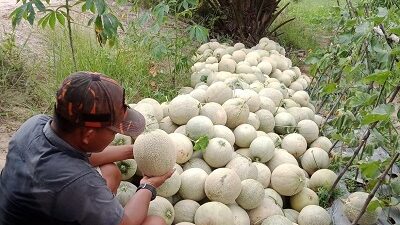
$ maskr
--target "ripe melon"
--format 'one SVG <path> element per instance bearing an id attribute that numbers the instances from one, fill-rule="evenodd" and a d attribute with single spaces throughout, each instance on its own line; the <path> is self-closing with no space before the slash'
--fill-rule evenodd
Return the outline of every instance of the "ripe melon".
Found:
<path id="1" fill-rule="evenodd" d="M 249 114 L 249 108 L 248 106 L 243 99 L 239 98 L 232 98 L 234 99 L 230 99 L 223 103 L 222 107 L 224 108 L 227 114 L 227 121 L 226 126 L 232 129 L 236 128 L 237 126 L 246 122 L 248 118 Z"/>
<path id="2" fill-rule="evenodd" d="M 271 138 L 271 139 L 274 143 L 276 148 L 277 147 L 280 147 L 282 142 L 282 141 L 281 137 L 277 134 L 273 132 L 269 132 L 269 133 L 266 134 Z"/>
<path id="3" fill-rule="evenodd" d="M 317 191 L 319 187 L 322 187 L 331 188 L 337 177 L 336 173 L 331 170 L 327 169 L 320 169 L 315 172 L 312 175 L 308 183 L 308 187 L 313 190 L 316 191 Z"/>
<path id="4" fill-rule="evenodd" d="M 311 175 L 316 171 L 320 169 L 324 169 L 328 168 L 330 161 L 329 156 L 327 152 L 320 148 L 314 147 L 315 148 L 310 148 L 305 152 L 301 158 L 301 164 L 303 169 L 306 170 L 309 175 Z"/>
<path id="5" fill-rule="evenodd" d="M 265 87 L 264 84 L 257 80 L 250 84 L 250 88 L 258 93 L 259 91 Z"/>
<path id="6" fill-rule="evenodd" d="M 308 119 L 308 115 L 304 110 L 303 111 L 301 107 L 295 107 L 297 106 L 289 108 L 287 110 L 288 114 L 289 113 L 295 118 L 296 122 L 297 123 L 303 120 Z"/>
<path id="7" fill-rule="evenodd" d="M 208 136 L 206 137 L 211 138 L 214 136 L 214 132 L 213 128 L 214 124 L 212 122 L 208 117 L 199 115 L 192 118 L 187 122 L 186 127 L 186 132 L 187 136 L 193 140 L 196 140 L 202 136 Z"/>
<path id="8" fill-rule="evenodd" d="M 265 188 L 264 190 L 265 194 L 265 198 L 271 198 L 274 202 L 276 204 L 280 207 L 282 208 L 283 206 L 283 200 L 281 195 L 273 189 L 271 188 Z"/>
<path id="9" fill-rule="evenodd" d="M 215 125 L 225 125 L 227 120 L 227 116 L 225 111 L 223 107 L 219 104 L 215 102 L 211 102 L 204 104 L 200 109 L 200 115 L 208 117 L 212 122 Z"/>
<path id="10" fill-rule="evenodd" d="M 248 119 L 246 123 L 249 124 L 255 128 L 255 130 L 258 130 L 260 126 L 260 121 L 258 117 L 255 113 L 251 112 L 250 111 Z"/>
<path id="11" fill-rule="evenodd" d="M 204 152 L 203 153 L 203 158 L 207 163 L 209 165 L 212 167 L 217 168 L 225 166 L 231 159 L 233 151 L 235 150 L 233 148 L 228 141 L 222 138 L 214 138 L 210 140 Z"/>
<path id="12" fill-rule="evenodd" d="M 235 61 L 235 62 L 239 63 L 237 62 L 243 61 L 245 60 L 246 54 L 244 51 L 241 50 L 237 50 L 233 52 L 232 55 L 232 59 L 236 60 Z"/>
<path id="13" fill-rule="evenodd" d="M 175 148 L 176 156 L 176 163 L 181 164 L 182 164 L 188 161 L 191 157 L 193 153 L 193 145 L 189 138 L 184 135 L 180 133 L 171 133 L 169 135 L 174 144 Z"/>
<path id="14" fill-rule="evenodd" d="M 256 137 L 251 143 L 249 148 L 250 152 L 250 155 L 253 161 L 264 163 L 269 161 L 274 155 L 275 149 L 275 145 L 269 136 L 262 136 L 260 137 Z"/>
<path id="15" fill-rule="evenodd" d="M 264 220 L 261 225 L 292 225 L 292 221 L 291 221 L 284 216 L 280 215 L 273 215 Z"/>
<path id="16" fill-rule="evenodd" d="M 310 100 L 310 97 L 308 93 L 306 91 L 300 90 L 302 91 L 297 91 L 293 94 L 291 98 L 296 102 L 302 106 L 306 107 L 306 105 L 307 107 Z"/>
<path id="17" fill-rule="evenodd" d="M 272 67 L 271 63 L 270 63 L 267 61 L 261 61 L 257 66 L 261 71 L 264 75 L 270 75 L 270 74 L 272 71 Z"/>
<path id="18" fill-rule="evenodd" d="M 232 90 L 225 82 L 219 81 L 210 85 L 206 91 L 206 102 L 215 102 L 219 104 L 222 104 L 229 99 L 231 99 L 233 95 L 233 91 Z"/>
<path id="19" fill-rule="evenodd" d="M 298 193 L 290 197 L 290 202 L 291 208 L 299 212 L 305 207 L 308 205 L 319 205 L 319 198 L 317 194 L 312 190 L 308 188 L 305 187 Z"/>
<path id="20" fill-rule="evenodd" d="M 226 168 L 232 169 L 239 176 L 241 180 L 250 179 L 257 179 L 258 175 L 258 171 L 256 165 L 252 164 L 251 159 L 243 157 L 236 157 L 231 160 L 226 166 Z"/>
<path id="21" fill-rule="evenodd" d="M 206 179 L 204 189 L 207 197 L 212 201 L 217 201 L 225 204 L 229 204 L 234 203 L 236 199 L 239 195 L 241 191 L 241 181 L 239 176 L 232 169 L 226 168 L 218 168 L 210 173 Z"/>
<path id="22" fill-rule="evenodd" d="M 290 133 L 283 138 L 282 142 L 281 147 L 286 150 L 290 153 L 297 158 L 298 158 L 305 153 L 304 152 L 307 150 L 307 142 L 305 138 L 301 135 L 297 133 Z"/>
<path id="23" fill-rule="evenodd" d="M 197 88 L 198 89 L 195 89 L 189 93 L 190 96 L 197 100 L 201 103 L 204 103 L 205 102 L 206 90 L 201 89 Z"/>
<path id="24" fill-rule="evenodd" d="M 181 184 L 180 188 L 178 192 L 180 196 L 184 199 L 188 199 L 196 201 L 199 201 L 206 197 L 204 189 L 206 179 L 208 175 L 205 171 L 199 168 L 191 168 L 187 170 L 180 174 L 181 180 Z"/>
<path id="25" fill-rule="evenodd" d="M 269 98 L 264 96 L 260 96 L 260 109 L 265 109 L 271 112 L 272 114 L 275 111 L 276 105 L 273 100 L 272 100 Z"/>
<path id="26" fill-rule="evenodd" d="M 250 217 L 251 225 L 257 225 L 262 223 L 262 221 L 271 216 L 276 215 L 284 215 L 282 209 L 270 198 L 263 198 L 262 202 L 260 206 L 254 209 L 248 211 L 249 217 Z"/>
<path id="27" fill-rule="evenodd" d="M 169 134 L 174 132 L 178 127 L 177 125 L 173 123 L 169 116 L 168 116 L 164 118 L 159 122 L 159 128 Z"/>
<path id="28" fill-rule="evenodd" d="M 233 132 L 235 136 L 235 144 L 240 147 L 244 148 L 248 148 L 252 142 L 257 136 L 256 129 L 252 126 L 249 124 L 241 124 L 235 128 Z"/>
<path id="29" fill-rule="evenodd" d="M 330 150 L 333 145 L 331 141 L 326 137 L 325 136 L 321 136 L 319 137 L 311 143 L 310 147 L 318 147 L 326 151 L 327 153 Z"/>
<path id="30" fill-rule="evenodd" d="M 131 145 L 132 143 L 132 137 L 118 133 L 117 133 L 114 138 L 111 144 L 110 145 L 118 146 L 119 145 Z"/>
<path id="31" fill-rule="evenodd" d="M 173 223 L 175 212 L 174 214 L 174 209 L 172 204 L 165 198 L 158 196 L 152 201 L 151 201 L 149 206 L 148 215 L 156 216 L 160 216 L 161 217 L 165 220 L 166 224 L 170 225 Z"/>
<path id="32" fill-rule="evenodd" d="M 174 222 L 176 224 L 183 222 L 189 222 L 193 223 L 194 221 L 194 217 L 197 210 L 200 206 L 201 205 L 197 202 L 192 200 L 186 199 L 178 202 L 174 205 L 174 209 L 175 213 Z"/>
<path id="33" fill-rule="evenodd" d="M 158 121 L 162 121 L 160 120 L 164 117 L 163 112 L 163 110 L 160 104 L 157 100 L 150 98 L 144 98 L 137 103 L 138 105 L 142 103 L 146 103 L 151 105 L 153 109 L 155 115 Z"/>
<path id="34" fill-rule="evenodd" d="M 230 204 L 226 206 L 228 206 L 232 213 L 233 217 L 234 220 L 233 225 L 250 225 L 250 219 L 246 211 L 242 208 L 236 204 Z"/>
<path id="35" fill-rule="evenodd" d="M 214 125 L 214 136 L 217 137 L 222 138 L 226 140 L 233 146 L 235 142 L 235 137 L 233 132 L 227 127 L 223 125 Z"/>
<path id="36" fill-rule="evenodd" d="M 249 148 L 240 148 L 238 149 L 234 152 L 232 156 L 232 160 L 237 157 L 247 158 L 245 159 L 250 160 L 251 160 Z"/>
<path id="37" fill-rule="evenodd" d="M 287 163 L 289 163 L 298 166 L 298 163 L 295 157 L 284 149 L 276 149 L 274 153 L 274 156 L 265 164 L 271 169 L 269 170 L 274 171 L 274 169 L 280 165 Z"/>
<path id="38" fill-rule="evenodd" d="M 145 132 L 138 136 L 135 141 L 133 146 L 134 152 L 134 158 L 140 171 L 147 176 L 160 176 L 166 173 L 171 170 L 174 166 L 176 161 L 176 156 L 174 143 L 166 132 L 162 130 L 157 129 L 149 132 Z"/>
<path id="39" fill-rule="evenodd" d="M 125 159 L 127 160 L 123 160 L 116 162 L 116 164 L 120 171 L 122 176 L 121 179 L 125 181 L 128 180 L 134 176 L 136 172 L 137 168 L 137 164 L 135 160 L 133 159 Z"/>
<path id="40" fill-rule="evenodd" d="M 162 185 L 157 188 L 157 195 L 158 195 L 165 198 L 170 197 L 176 194 L 180 188 L 181 184 L 181 178 L 179 172 L 175 171 L 170 178 L 167 179 Z"/>
<path id="41" fill-rule="evenodd" d="M 225 71 L 229 72 L 234 73 L 236 68 L 236 64 L 237 64 L 235 60 L 231 59 L 224 58 L 223 60 L 222 58 L 218 65 L 218 71 Z"/>
<path id="42" fill-rule="evenodd" d="M 175 133 L 179 133 L 184 135 L 188 135 L 186 133 L 186 125 L 182 125 L 177 128 L 176 129 L 174 132 Z"/>
<path id="43" fill-rule="evenodd" d="M 279 166 L 274 169 L 271 175 L 271 182 L 272 188 L 282 195 L 287 196 L 292 196 L 300 192 L 306 185 L 306 178 L 301 168 L 295 165 L 286 163 Z"/>
<path id="44" fill-rule="evenodd" d="M 192 168 L 199 168 L 206 172 L 208 175 L 212 171 L 209 165 L 201 158 L 197 158 L 193 157 L 196 153 L 195 151 L 191 159 L 183 165 L 183 169 L 184 171 L 189 169 Z"/>
<path id="45" fill-rule="evenodd" d="M 323 208 L 319 206 L 315 205 L 309 205 L 305 207 L 304 207 L 299 214 L 298 219 L 298 225 L 330 225 L 332 222 L 330 216 L 327 211 Z"/>
<path id="46" fill-rule="evenodd" d="M 220 202 L 214 202 L 216 201 L 212 202 L 208 202 L 200 206 L 196 211 L 194 220 L 196 225 L 230 225 L 234 224 L 233 214 L 232 213 L 228 206 Z"/>
<path id="47" fill-rule="evenodd" d="M 254 164 L 257 168 L 258 173 L 257 180 L 259 182 L 263 185 L 264 188 L 267 188 L 269 185 L 271 181 L 271 170 L 265 164 L 257 162 L 253 162 L 253 166 Z"/>
<path id="48" fill-rule="evenodd" d="M 241 182 L 241 191 L 239 195 L 236 199 L 236 203 L 242 207 L 244 209 L 248 210 L 253 209 L 261 205 L 262 199 L 264 198 L 265 192 L 264 194 L 264 189 L 262 184 L 256 180 L 252 179 L 246 179 Z"/>
<path id="49" fill-rule="evenodd" d="M 132 198 L 135 193 L 137 189 L 137 187 L 133 184 L 127 181 L 121 181 L 121 182 L 117 190 L 116 199 L 117 197 L 117 199 L 123 207 L 127 204 L 128 201 Z"/>
<path id="50" fill-rule="evenodd" d="M 186 124 L 192 117 L 199 115 L 199 108 L 200 102 L 189 95 L 179 95 L 173 99 L 170 103 L 168 109 L 170 118 L 175 124 L 180 125 Z"/>
<path id="51" fill-rule="evenodd" d="M 244 89 L 246 90 L 239 89 L 235 89 L 234 92 L 234 97 L 243 99 L 249 107 L 249 111 L 251 112 L 255 112 L 260 109 L 261 101 L 259 95 L 254 91 L 250 89 Z"/>
<path id="52" fill-rule="evenodd" d="M 344 212 L 348 219 L 352 222 L 356 219 L 361 211 L 361 210 L 367 199 L 369 194 L 364 192 L 354 192 L 349 195 L 345 201 L 344 208 Z M 358 224 L 363 225 L 369 225 L 376 224 L 380 215 L 382 211 L 382 207 L 379 207 L 372 211 L 366 211 L 358 222 Z M 375 196 L 374 198 L 373 196 L 372 201 L 374 201 L 378 200 Z"/>
<path id="53" fill-rule="evenodd" d="M 295 119 L 290 113 L 286 112 L 282 112 L 275 115 L 277 116 L 274 117 L 275 121 L 275 127 L 274 129 L 276 133 L 284 135 L 283 134 L 293 133 L 296 127 L 296 123 Z"/>
<path id="54" fill-rule="evenodd" d="M 285 217 L 292 221 L 293 223 L 297 223 L 298 222 L 298 218 L 299 212 L 295 211 L 297 210 L 291 209 L 283 209 L 283 210 Z"/>
<path id="55" fill-rule="evenodd" d="M 310 120 L 306 119 L 308 120 L 303 120 L 297 123 L 297 129 L 298 133 L 302 135 L 309 145 L 311 143 L 318 138 L 319 134 L 319 130 L 318 126 L 314 121 Z"/>
<path id="56" fill-rule="evenodd" d="M 270 98 L 274 103 L 276 106 L 280 105 L 280 103 L 283 99 L 284 97 L 281 91 L 278 90 L 273 88 L 265 88 L 261 90 L 260 89 L 259 95 L 262 96 Z"/>
<path id="57" fill-rule="evenodd" d="M 210 75 L 214 72 L 207 68 L 205 68 L 200 69 L 200 70 L 193 73 L 192 72 L 191 79 L 191 87 L 193 87 L 193 89 L 196 85 L 197 84 L 201 82 L 206 82 L 209 75 Z"/>
<path id="58" fill-rule="evenodd" d="M 254 113 L 258 116 L 258 117 L 260 121 L 260 125 L 259 130 L 263 131 L 267 133 L 271 132 L 274 130 L 275 124 L 275 119 L 272 113 L 269 111 L 265 109 L 261 109 Z"/>
<path id="59" fill-rule="evenodd" d="M 194 90 L 192 87 L 183 87 L 179 89 L 178 94 L 181 95 L 189 95 L 190 92 Z"/>

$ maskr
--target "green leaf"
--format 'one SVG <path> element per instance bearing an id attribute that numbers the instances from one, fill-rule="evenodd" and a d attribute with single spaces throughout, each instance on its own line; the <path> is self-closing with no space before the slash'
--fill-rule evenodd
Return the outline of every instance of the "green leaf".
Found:
<path id="1" fill-rule="evenodd" d="M 42 2 L 40 1 L 42 0 L 34 0 L 33 2 L 38 10 L 42 12 L 46 10 L 46 8 Z"/>
<path id="2" fill-rule="evenodd" d="M 373 200 L 368 204 L 367 208 L 367 212 L 374 212 L 379 206 L 380 208 L 380 201 L 378 200 Z"/>
<path id="3" fill-rule="evenodd" d="M 196 151 L 203 151 L 207 148 L 209 141 L 209 140 L 208 136 L 202 136 L 198 138 L 195 142 L 194 148 L 192 148 Z"/>
<path id="4" fill-rule="evenodd" d="M 56 15 L 57 19 L 61 25 L 62 24 L 64 27 L 65 25 L 65 18 L 63 14 L 59 12 L 56 12 Z"/>
<path id="5" fill-rule="evenodd" d="M 97 12 L 99 15 L 103 15 L 105 13 L 106 9 L 106 4 L 104 0 L 94 0 L 94 3 L 96 7 L 97 11 Z"/>
<path id="6" fill-rule="evenodd" d="M 369 23 L 367 22 L 363 22 L 363 23 L 357 26 L 355 30 L 356 33 L 364 35 L 365 34 L 369 31 L 370 27 L 369 29 Z"/>
<path id="7" fill-rule="evenodd" d="M 373 82 L 377 82 L 379 84 L 383 85 L 384 83 L 392 73 L 391 71 L 386 71 L 386 70 L 384 71 L 380 71 L 370 75 L 364 78 L 363 81 L 368 84 L 369 83 Z"/>
<path id="8" fill-rule="evenodd" d="M 207 28 L 204 27 L 197 24 L 196 25 L 190 26 L 189 29 L 189 35 L 191 39 L 200 42 L 206 42 L 208 38 L 209 33 Z"/>
<path id="9" fill-rule="evenodd" d="M 400 36 L 400 27 L 396 27 L 396 28 L 389 29 L 389 32 L 394 34 L 398 36 Z"/>
<path id="10" fill-rule="evenodd" d="M 330 94 L 336 91 L 337 89 L 337 84 L 335 83 L 330 83 L 326 85 L 325 85 L 322 90 L 323 90 L 324 93 L 329 94 Z"/>
<path id="11" fill-rule="evenodd" d="M 94 7 L 93 0 L 86 0 L 85 4 L 87 9 L 90 9 Z"/>
<path id="12" fill-rule="evenodd" d="M 50 15 L 51 13 L 48 14 L 44 16 L 44 17 L 39 20 L 38 24 L 40 27 L 41 25 L 43 29 L 47 24 L 49 20 Z"/>
<path id="13" fill-rule="evenodd" d="M 49 25 L 51 29 L 54 29 L 55 27 L 56 19 L 56 15 L 55 11 L 54 11 L 50 13 L 49 18 Z"/>
<path id="14" fill-rule="evenodd" d="M 35 17 L 35 13 L 36 14 L 31 2 L 29 2 L 27 6 L 28 16 L 27 14 L 27 19 L 30 24 L 33 25 Z"/>
<path id="15" fill-rule="evenodd" d="M 380 121 L 387 121 L 389 120 L 391 115 L 394 111 L 394 106 L 390 104 L 382 104 L 373 109 L 373 111 L 365 116 L 364 117 L 362 120 L 362 124 L 364 125 L 369 124 Z"/>
<path id="16" fill-rule="evenodd" d="M 14 29 L 20 22 L 24 15 L 27 8 L 27 4 L 24 4 L 22 5 L 14 10 L 15 11 L 11 12 L 10 17 L 12 20 L 12 25 Z"/>
<path id="17" fill-rule="evenodd" d="M 363 176 L 367 177 L 365 178 L 373 179 L 379 176 L 380 172 L 380 166 L 381 162 L 379 161 L 373 161 L 371 162 L 365 162 L 359 165 L 360 170 Z"/>

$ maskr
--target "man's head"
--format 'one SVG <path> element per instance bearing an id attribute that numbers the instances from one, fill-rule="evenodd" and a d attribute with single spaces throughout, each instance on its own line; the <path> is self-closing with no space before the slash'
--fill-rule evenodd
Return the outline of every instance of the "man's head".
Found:
<path id="1" fill-rule="evenodd" d="M 125 96 L 124 89 L 115 81 L 99 73 L 87 72 L 77 72 L 69 76 L 65 79 L 57 92 L 55 110 L 54 109 L 56 123 L 65 123 L 70 124 L 74 131 L 81 130 L 94 132 L 98 138 L 102 138 L 107 132 L 113 136 L 116 132 L 135 137 L 139 135 L 143 131 L 145 123 L 144 117 L 138 112 L 130 108 L 125 102 Z M 87 131 L 84 135 L 88 135 Z"/>

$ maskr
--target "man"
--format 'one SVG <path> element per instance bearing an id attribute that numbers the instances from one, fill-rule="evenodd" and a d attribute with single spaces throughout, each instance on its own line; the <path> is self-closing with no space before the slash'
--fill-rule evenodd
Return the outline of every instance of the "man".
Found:
<path id="1" fill-rule="evenodd" d="M 58 91 L 53 118 L 43 115 L 37 115 L 27 120 L 19 129 L 11 140 L 5 166 L 0 177 L 0 225 L 56 225 L 60 224 L 77 225 L 111 225 L 166 224 L 162 218 L 147 216 L 149 203 L 155 196 L 155 189 L 172 175 L 172 171 L 160 177 L 150 177 L 144 176 L 136 193 L 123 209 L 114 195 L 119 185 L 121 174 L 113 162 L 133 157 L 133 151 L 132 146 L 120 146 L 108 147 L 117 132 L 134 137 L 138 136 L 144 129 L 144 117 L 139 113 L 129 108 L 124 101 L 124 89 L 113 80 L 101 74 L 86 72 L 78 72 L 66 78 Z"/>

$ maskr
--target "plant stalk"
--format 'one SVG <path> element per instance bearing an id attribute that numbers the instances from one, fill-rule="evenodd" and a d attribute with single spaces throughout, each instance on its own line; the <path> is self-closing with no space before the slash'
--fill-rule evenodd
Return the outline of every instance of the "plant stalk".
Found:
<path id="1" fill-rule="evenodd" d="M 72 33 L 71 22 L 70 11 L 69 0 L 65 0 L 66 4 L 67 23 L 68 31 L 69 42 L 71 50 L 72 55 L 72 59 L 74 67 L 74 70 L 76 73 L 77 69 L 77 65 L 75 56 L 76 54 L 75 49 L 73 43 Z"/>

